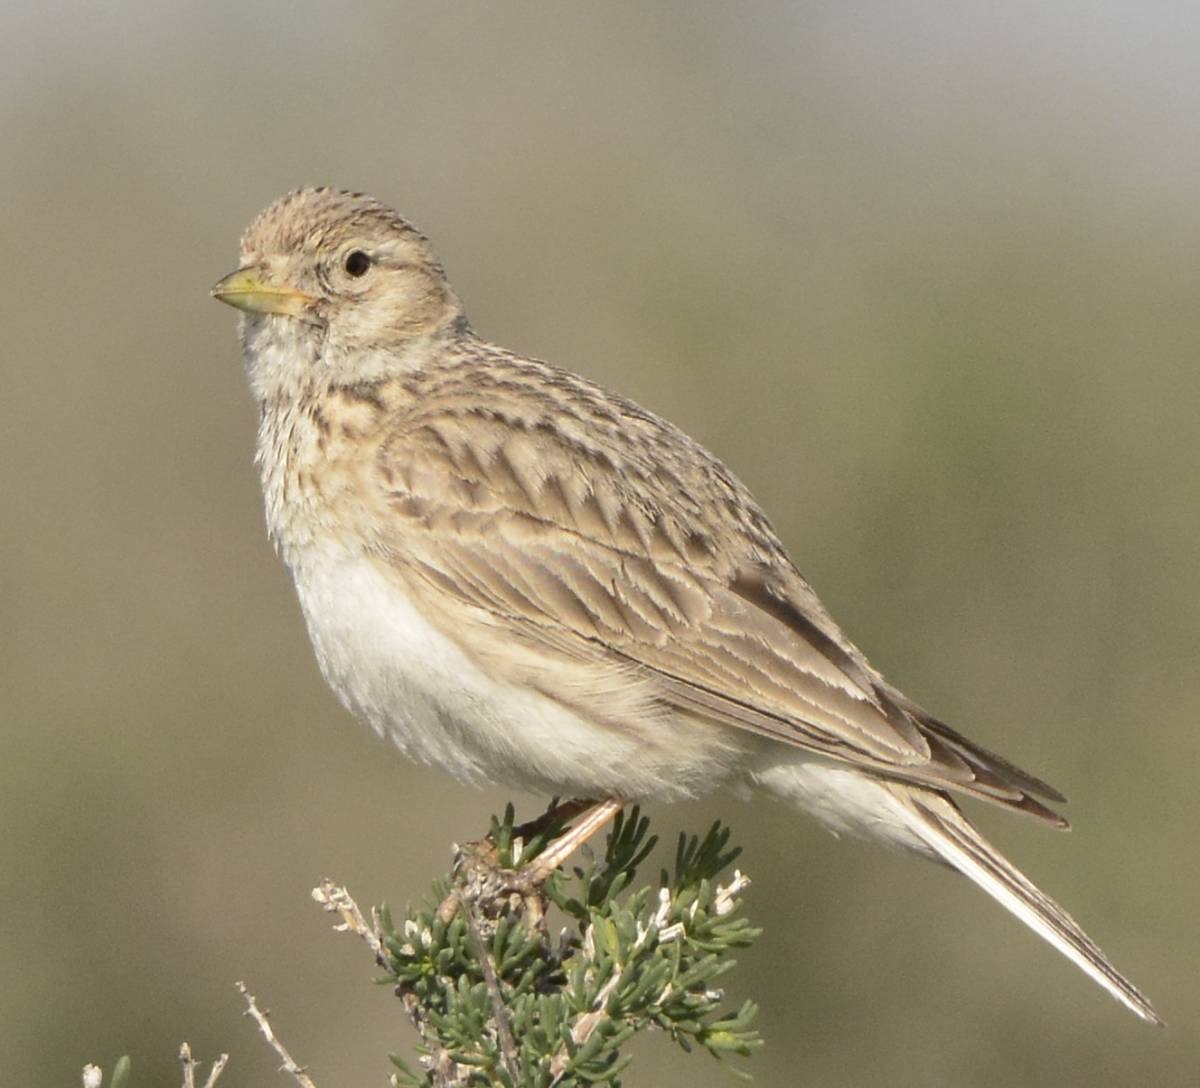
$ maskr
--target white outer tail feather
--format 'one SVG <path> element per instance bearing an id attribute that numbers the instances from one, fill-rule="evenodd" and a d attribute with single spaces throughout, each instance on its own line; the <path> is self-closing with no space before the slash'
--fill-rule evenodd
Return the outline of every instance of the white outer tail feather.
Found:
<path id="1" fill-rule="evenodd" d="M 1163 1022 L 1144 995 L 1115 969 L 1099 948 L 1058 904 L 1051 900 L 984 839 L 950 799 L 935 792 L 898 784 L 886 784 L 907 826 L 942 859 L 969 878 L 1143 1020 L 1162 1026 Z"/>

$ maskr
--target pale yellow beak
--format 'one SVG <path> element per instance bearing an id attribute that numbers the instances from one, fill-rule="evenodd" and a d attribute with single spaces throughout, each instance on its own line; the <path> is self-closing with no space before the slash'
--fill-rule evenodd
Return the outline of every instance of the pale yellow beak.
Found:
<path id="1" fill-rule="evenodd" d="M 240 310 L 249 312 L 296 316 L 304 313 L 315 300 L 314 296 L 288 286 L 274 283 L 259 269 L 245 268 L 231 273 L 217 282 L 211 290 L 211 296 Z"/>

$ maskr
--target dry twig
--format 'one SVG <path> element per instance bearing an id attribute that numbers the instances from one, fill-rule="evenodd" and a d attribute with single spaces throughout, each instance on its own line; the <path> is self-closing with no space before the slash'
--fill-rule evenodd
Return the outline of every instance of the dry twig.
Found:
<path id="1" fill-rule="evenodd" d="M 239 981 L 235 984 L 247 1004 L 246 1014 L 252 1017 L 256 1022 L 262 1035 L 282 1061 L 281 1070 L 290 1074 L 301 1088 L 318 1088 L 307 1074 L 305 1068 L 297 1064 L 285 1047 L 275 1034 L 268 1021 L 268 1013 L 259 1009 L 254 996 L 250 994 L 243 982 Z"/>
<path id="2" fill-rule="evenodd" d="M 311 893 L 312 897 L 326 912 L 339 914 L 343 921 L 334 927 L 338 932 L 354 932 L 369 945 L 377 960 L 382 962 L 384 954 L 378 919 L 373 912 L 372 925 L 368 923 L 360 908 L 345 887 L 336 884 L 326 877 Z"/>
<path id="3" fill-rule="evenodd" d="M 180 1045 L 179 1057 L 183 1073 L 183 1083 L 182 1088 L 195 1088 L 195 1070 L 199 1063 L 193 1059 L 189 1044 L 185 1042 Z M 213 1062 L 208 1075 L 202 1088 L 214 1088 L 229 1059 L 229 1054 L 223 1053 Z"/>

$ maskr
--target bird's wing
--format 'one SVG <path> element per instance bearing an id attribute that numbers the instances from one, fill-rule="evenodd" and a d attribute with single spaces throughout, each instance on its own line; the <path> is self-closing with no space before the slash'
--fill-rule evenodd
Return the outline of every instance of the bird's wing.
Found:
<path id="1" fill-rule="evenodd" d="M 378 543 L 388 562 L 430 592 L 430 607 L 452 635 L 467 613 L 486 615 L 495 632 L 548 659 L 609 669 L 620 664 L 653 681 L 657 700 L 683 711 L 863 765 L 903 779 L 961 789 L 1062 823 L 1030 795 L 1061 799 L 1050 787 L 953 733 L 890 688 L 842 633 L 790 562 L 762 513 L 741 484 L 719 462 L 671 425 L 570 375 L 549 371 L 562 388 L 547 401 L 510 386 L 491 397 L 476 377 L 469 386 L 442 385 L 391 420 L 375 461 L 375 480 L 397 530 Z M 538 684 L 553 697 L 555 668 L 545 667 Z"/>

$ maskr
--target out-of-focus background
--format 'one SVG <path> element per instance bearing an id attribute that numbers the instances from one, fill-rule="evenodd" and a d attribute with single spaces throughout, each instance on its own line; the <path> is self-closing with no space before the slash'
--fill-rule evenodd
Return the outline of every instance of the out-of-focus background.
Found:
<path id="1" fill-rule="evenodd" d="M 1200 306 L 1200 11 L 1190 4 L 908 5 L 117 4 L 8 5 L 0 19 L 0 366 L 0 875 L 0 1084 L 73 1085 L 82 1064 L 132 1052 L 136 1086 L 178 1083 L 175 1047 L 234 1054 L 222 1085 L 281 1084 L 232 987 L 244 977 L 324 1088 L 385 1083 L 387 1049 L 411 1052 L 412 1035 L 358 942 L 332 933 L 307 893 L 327 873 L 368 901 L 415 899 L 506 799 L 410 766 L 344 713 L 320 681 L 287 576 L 267 545 L 252 457 L 255 413 L 244 385 L 233 313 L 208 299 L 209 285 L 234 266 L 240 230 L 272 198 L 306 181 L 366 189 L 411 215 L 434 240 L 478 330 L 509 347 L 558 361 L 633 396 L 706 442 L 748 482 L 836 616 L 891 679 L 953 724 L 1046 777 L 1070 795 L 1071 836 L 980 810 L 982 824 L 1082 921 L 1171 1022 L 1164 1032 L 1142 1025 L 963 880 L 933 866 L 832 839 L 780 806 L 723 799 L 650 811 L 664 834 L 728 818 L 746 849 L 751 915 L 766 927 L 732 989 L 760 1000 L 768 1047 L 749 1064 L 760 1085 L 1194 1085 L 1200 1082 L 1197 659 L 1200 642 Z M 657 1039 L 639 1048 L 627 1084 L 728 1085 L 726 1073 Z"/>

